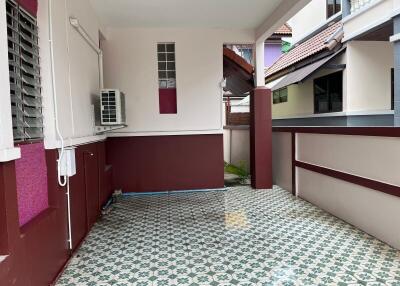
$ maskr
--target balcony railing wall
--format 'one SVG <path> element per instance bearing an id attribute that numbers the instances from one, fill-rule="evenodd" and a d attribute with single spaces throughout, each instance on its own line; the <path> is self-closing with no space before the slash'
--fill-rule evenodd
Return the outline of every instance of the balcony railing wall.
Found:
<path id="1" fill-rule="evenodd" d="M 350 14 L 352 14 L 358 11 L 364 7 L 375 1 L 376 0 L 350 0 Z M 349 0 L 344 0 L 347 1 Z"/>

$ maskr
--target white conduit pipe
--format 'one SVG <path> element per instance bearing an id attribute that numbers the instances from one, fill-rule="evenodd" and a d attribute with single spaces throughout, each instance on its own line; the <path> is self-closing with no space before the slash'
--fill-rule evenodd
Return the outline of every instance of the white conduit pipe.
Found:
<path id="1" fill-rule="evenodd" d="M 70 195 L 70 190 L 69 177 L 67 177 L 67 193 L 66 191 L 67 199 L 67 206 L 68 224 L 68 232 L 69 236 L 68 241 L 70 251 L 71 250 L 73 249 L 72 242 L 72 235 L 71 218 L 71 212 Z"/>
<path id="2" fill-rule="evenodd" d="M 86 31 L 80 24 L 79 20 L 78 19 L 74 17 L 70 17 L 69 19 L 70 23 L 89 45 L 98 55 L 99 73 L 99 77 L 100 89 L 104 89 L 104 84 L 103 65 L 103 53 L 96 43 L 90 36 Z"/>
<path id="3" fill-rule="evenodd" d="M 63 187 L 67 185 L 67 178 L 64 176 L 60 176 L 60 166 L 64 153 L 64 140 L 61 133 L 59 126 L 57 102 L 57 92 L 55 78 L 54 55 L 53 33 L 52 14 L 52 1 L 48 0 L 48 7 L 49 37 L 51 64 L 52 87 L 53 91 L 54 111 L 55 123 L 56 133 L 60 140 L 61 146 L 61 151 L 59 157 L 57 161 L 58 181 L 59 185 Z"/>
<path id="4" fill-rule="evenodd" d="M 58 184 L 63 187 L 67 186 L 67 193 L 66 191 L 67 199 L 67 205 L 68 227 L 68 246 L 72 251 L 72 239 L 71 216 L 70 193 L 69 184 L 69 180 L 68 176 L 60 176 L 61 162 L 64 155 L 64 140 L 61 133 L 59 126 L 58 116 L 57 99 L 57 92 L 55 78 L 54 55 L 53 33 L 52 12 L 52 1 L 48 0 L 48 11 L 49 33 L 49 38 L 51 62 L 52 89 L 53 89 L 54 112 L 56 132 L 60 140 L 61 144 L 61 151 L 57 162 L 58 180 Z"/>

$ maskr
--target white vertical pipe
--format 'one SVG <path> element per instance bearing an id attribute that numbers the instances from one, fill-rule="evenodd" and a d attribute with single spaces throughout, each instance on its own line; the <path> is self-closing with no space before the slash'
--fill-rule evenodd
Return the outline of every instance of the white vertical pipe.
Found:
<path id="1" fill-rule="evenodd" d="M 67 177 L 67 193 L 66 191 L 67 199 L 67 207 L 68 225 L 68 241 L 69 247 L 72 251 L 73 248 L 72 243 L 72 235 L 71 218 L 71 210 L 70 193 L 70 188 L 69 177 Z"/>
<path id="2" fill-rule="evenodd" d="M 53 39 L 52 6 L 52 1 L 48 0 L 48 13 L 49 37 L 51 64 L 52 86 L 53 91 L 54 113 L 55 124 L 56 132 L 60 140 L 61 146 L 61 150 L 59 155 L 59 159 L 57 160 L 58 182 L 60 186 L 64 187 L 68 182 L 65 176 L 63 181 L 60 175 L 60 166 L 64 153 L 64 140 L 61 133 L 59 126 L 58 115 L 57 92 L 55 76 L 54 57 L 54 46 Z"/>

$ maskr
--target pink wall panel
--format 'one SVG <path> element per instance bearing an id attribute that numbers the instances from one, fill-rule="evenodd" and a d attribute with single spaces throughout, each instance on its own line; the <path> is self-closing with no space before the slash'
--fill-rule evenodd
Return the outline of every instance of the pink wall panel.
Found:
<path id="1" fill-rule="evenodd" d="M 45 151 L 43 143 L 37 143 L 35 144 L 31 144 L 21 145 L 21 159 L 16 161 L 16 178 L 18 202 L 19 222 L 21 226 L 25 224 L 40 213 L 49 207 L 48 198 L 48 194 L 47 171 Z"/>

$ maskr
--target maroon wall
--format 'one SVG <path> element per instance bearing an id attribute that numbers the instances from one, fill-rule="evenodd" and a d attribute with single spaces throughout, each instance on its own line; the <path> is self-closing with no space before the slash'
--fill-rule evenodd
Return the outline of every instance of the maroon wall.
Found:
<path id="1" fill-rule="evenodd" d="M 37 15 L 38 5 L 38 1 L 36 0 L 17 0 L 16 2 L 28 12 L 33 16 L 35 16 Z"/>
<path id="2" fill-rule="evenodd" d="M 10 254 L 0 265 L 0 285 L 42 286 L 51 284 L 65 265 L 71 254 L 68 248 L 67 214 L 65 189 L 59 187 L 57 181 L 57 169 L 56 162 L 58 155 L 56 150 L 46 150 L 46 157 L 48 172 L 48 178 L 49 208 L 41 213 L 20 229 L 18 222 L 18 212 L 14 162 L 0 164 L 0 255 Z M 80 146 L 76 149 L 77 169 L 77 175 L 70 179 L 72 226 L 74 249 L 79 245 L 100 213 L 99 197 L 107 198 L 113 189 L 102 184 L 105 174 L 105 142 Z"/>
<path id="3" fill-rule="evenodd" d="M 107 162 L 113 166 L 113 180 L 115 190 L 120 188 L 125 192 L 151 192 L 171 190 L 187 190 L 200 189 L 219 188 L 224 187 L 223 135 L 219 134 L 217 135 L 192 135 L 170 136 L 128 137 L 108 138 L 106 145 Z"/>
<path id="4" fill-rule="evenodd" d="M 159 91 L 159 108 L 160 114 L 176 114 L 177 112 L 177 89 L 175 88 L 160 88 Z"/>

